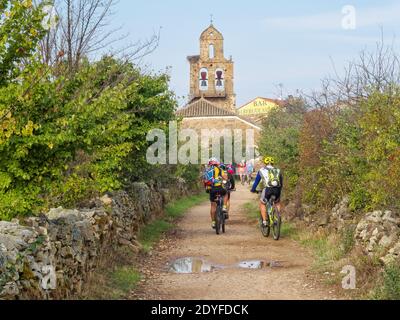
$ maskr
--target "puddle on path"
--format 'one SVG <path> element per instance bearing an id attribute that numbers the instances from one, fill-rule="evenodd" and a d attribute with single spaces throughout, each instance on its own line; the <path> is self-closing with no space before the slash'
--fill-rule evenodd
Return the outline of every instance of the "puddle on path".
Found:
<path id="1" fill-rule="evenodd" d="M 264 268 L 266 262 L 262 261 L 252 260 L 254 261 L 243 261 L 238 264 L 238 267 L 244 269 L 260 269 Z"/>
<path id="2" fill-rule="evenodd" d="M 178 259 L 169 264 L 169 272 L 181 274 L 204 273 L 211 272 L 215 270 L 229 267 L 230 266 L 223 266 L 210 263 L 205 260 L 200 258 L 187 257 Z M 242 269 L 263 269 L 268 267 L 271 268 L 278 268 L 283 267 L 282 261 L 274 261 L 252 260 L 243 261 L 230 267 Z"/>
<path id="3" fill-rule="evenodd" d="M 284 265 L 282 261 L 270 261 L 269 263 L 269 267 L 274 268 L 280 268 L 284 267 Z"/>
<path id="4" fill-rule="evenodd" d="M 174 261 L 170 266 L 169 271 L 175 273 L 183 274 L 198 273 L 212 272 L 213 270 L 221 268 L 221 267 L 212 264 L 202 259 L 198 258 L 194 258 L 188 257 L 190 258 L 181 258 Z"/>
<path id="5" fill-rule="evenodd" d="M 283 267 L 283 265 L 281 261 L 273 261 L 253 260 L 247 260 L 249 261 L 244 261 L 240 262 L 237 266 L 240 268 L 245 269 L 261 269 L 269 267 L 272 268 L 278 268 Z"/>

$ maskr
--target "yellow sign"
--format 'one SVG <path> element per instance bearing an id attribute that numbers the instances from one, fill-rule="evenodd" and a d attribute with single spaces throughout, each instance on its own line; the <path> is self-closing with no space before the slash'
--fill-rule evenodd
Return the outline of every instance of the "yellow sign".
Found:
<path id="1" fill-rule="evenodd" d="M 274 100 L 263 98 L 257 98 L 245 105 L 238 110 L 239 115 L 246 116 L 254 115 L 267 114 L 273 109 L 279 106 L 278 102 L 275 102 Z"/>

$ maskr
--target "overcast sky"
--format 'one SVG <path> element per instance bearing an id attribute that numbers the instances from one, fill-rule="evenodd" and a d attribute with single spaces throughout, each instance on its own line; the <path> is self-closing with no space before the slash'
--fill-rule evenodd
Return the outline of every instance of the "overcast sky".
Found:
<path id="1" fill-rule="evenodd" d="M 214 15 L 214 25 L 223 33 L 225 40 L 225 54 L 227 58 L 232 55 L 235 65 L 235 88 L 238 106 L 258 96 L 274 98 L 279 96 L 278 84 L 284 84 L 284 95 L 295 93 L 297 89 L 307 91 L 319 88 L 320 79 L 333 71 L 333 61 L 336 68 L 340 71 L 346 62 L 356 57 L 362 49 L 373 49 L 383 30 L 385 40 L 389 45 L 394 41 L 397 51 L 400 41 L 395 37 L 400 35 L 400 1 L 388 0 L 362 0 L 354 1 L 324 0 L 318 1 L 312 0 L 282 0 L 278 1 L 254 0 L 241 1 L 223 0 L 184 1 L 180 0 L 120 0 L 114 9 L 115 13 L 113 24 L 123 26 L 123 30 L 130 33 L 129 40 L 134 41 L 150 37 L 161 28 L 161 39 L 158 49 L 144 60 L 144 64 L 154 71 L 161 71 L 171 66 L 171 88 L 179 96 L 187 96 L 189 89 L 189 65 L 185 56 L 199 54 L 199 35 L 210 24 L 210 14 Z M 345 6 L 354 6 L 356 15 L 355 28 L 346 18 L 351 16 L 344 10 Z M 343 20 L 347 27 L 343 29 Z"/>

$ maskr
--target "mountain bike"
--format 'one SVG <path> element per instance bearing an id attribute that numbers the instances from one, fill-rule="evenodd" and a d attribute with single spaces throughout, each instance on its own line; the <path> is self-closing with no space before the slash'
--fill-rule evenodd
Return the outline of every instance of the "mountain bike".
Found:
<path id="1" fill-rule="evenodd" d="M 260 211 L 260 216 L 259 221 L 261 232 L 264 237 L 269 237 L 271 229 L 272 229 L 272 233 L 274 240 L 279 240 L 280 238 L 282 221 L 281 214 L 277 208 L 276 205 L 276 198 L 273 194 L 270 199 L 267 203 L 266 205 L 267 209 L 267 218 L 268 224 L 265 226 L 263 223 L 263 219 Z"/>

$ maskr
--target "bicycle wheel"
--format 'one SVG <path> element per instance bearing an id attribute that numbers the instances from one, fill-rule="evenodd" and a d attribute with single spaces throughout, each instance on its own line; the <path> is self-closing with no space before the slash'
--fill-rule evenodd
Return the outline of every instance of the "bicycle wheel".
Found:
<path id="1" fill-rule="evenodd" d="M 225 213 L 223 211 L 223 201 L 221 197 L 218 207 L 219 207 L 219 215 L 220 227 L 222 231 L 222 233 L 225 233 Z"/>
<path id="2" fill-rule="evenodd" d="M 222 212 L 222 209 L 221 212 L 221 223 L 222 233 L 225 233 L 225 213 Z"/>
<path id="3" fill-rule="evenodd" d="M 270 226 L 264 226 L 263 223 L 263 219 L 260 217 L 259 219 L 260 229 L 263 236 L 267 238 L 268 236 L 269 238 L 270 232 Z"/>
<path id="4" fill-rule="evenodd" d="M 280 213 L 279 212 L 277 209 L 273 209 L 273 222 L 272 231 L 274 240 L 276 240 L 276 241 L 280 239 L 281 227 L 282 222 Z"/>
<path id="5" fill-rule="evenodd" d="M 220 213 L 222 210 L 220 206 L 217 206 L 216 217 L 216 234 L 219 235 L 221 230 L 221 213 Z"/>

